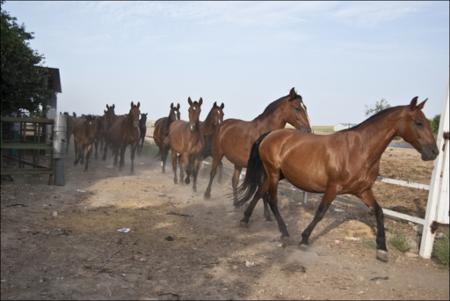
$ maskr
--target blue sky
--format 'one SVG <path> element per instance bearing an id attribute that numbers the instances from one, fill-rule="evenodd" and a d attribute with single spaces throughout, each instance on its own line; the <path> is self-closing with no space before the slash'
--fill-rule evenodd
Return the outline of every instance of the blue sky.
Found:
<path id="1" fill-rule="evenodd" d="M 148 112 L 151 120 L 167 115 L 170 102 L 179 102 L 182 107 L 182 118 L 187 119 L 187 96 L 197 100 L 201 95 L 205 102 L 201 118 L 205 117 L 214 101 L 225 103 L 225 118 L 237 118 L 250 120 L 256 116 L 272 101 L 286 94 L 292 86 L 303 96 L 312 124 L 334 124 L 340 122 L 359 122 L 365 119 L 365 107 L 384 97 L 392 105 L 407 104 L 413 96 L 430 99 L 424 110 L 428 118 L 440 112 L 447 93 L 449 77 L 449 2 L 315 2 L 43 2 L 7 2 L 2 6 L 36 35 L 30 46 L 45 55 L 45 65 L 60 69 L 63 93 L 59 95 L 59 111 L 101 114 L 106 104 L 116 104 L 116 113 L 128 113 L 130 101 L 141 101 L 141 112 Z"/>

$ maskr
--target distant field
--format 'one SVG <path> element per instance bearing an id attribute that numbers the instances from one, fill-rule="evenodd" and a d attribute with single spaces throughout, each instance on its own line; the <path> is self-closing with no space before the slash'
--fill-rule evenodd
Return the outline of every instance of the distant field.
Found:
<path id="1" fill-rule="evenodd" d="M 334 133 L 334 126 L 332 125 L 313 125 L 312 128 L 313 132 L 317 134 L 329 134 Z"/>

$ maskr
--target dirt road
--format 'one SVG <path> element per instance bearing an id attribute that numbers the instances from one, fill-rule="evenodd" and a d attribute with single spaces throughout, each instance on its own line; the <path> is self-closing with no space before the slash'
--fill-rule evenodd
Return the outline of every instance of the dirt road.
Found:
<path id="1" fill-rule="evenodd" d="M 130 176 L 127 156 L 125 169 L 121 172 L 112 167 L 112 161 L 94 161 L 86 173 L 79 167 L 73 168 L 70 157 L 66 161 L 66 187 L 46 186 L 46 179 L 16 179 L 15 183 L 1 183 L 1 299 L 268 299 L 449 299 L 449 271 L 430 260 L 424 260 L 411 253 L 406 255 L 389 246 L 390 262 L 386 264 L 376 260 L 374 238 L 375 219 L 363 205 L 350 198 L 347 203 L 334 203 L 322 222 L 317 227 L 311 236 L 312 244 L 306 251 L 296 247 L 301 232 L 311 220 L 318 202 L 318 195 L 312 196 L 306 204 L 302 202 L 302 193 L 285 183 L 280 190 L 280 206 L 294 244 L 286 247 L 281 246 L 276 222 L 266 222 L 263 217 L 262 204 L 257 205 L 249 229 L 238 226 L 244 209 L 234 209 L 228 196 L 230 192 L 229 176 L 225 177 L 224 184 L 214 186 L 211 200 L 204 200 L 202 195 L 207 183 L 208 167 L 202 169 L 198 193 L 193 193 L 190 186 L 173 184 L 170 166 L 166 175 L 160 172 L 159 162 L 152 159 L 152 153 L 136 159 L 136 173 Z M 387 238 L 399 230 L 415 239 L 415 232 L 411 224 L 386 219 Z M 407 209 L 422 208 L 423 196 L 417 196 L 417 204 L 398 203 Z"/>

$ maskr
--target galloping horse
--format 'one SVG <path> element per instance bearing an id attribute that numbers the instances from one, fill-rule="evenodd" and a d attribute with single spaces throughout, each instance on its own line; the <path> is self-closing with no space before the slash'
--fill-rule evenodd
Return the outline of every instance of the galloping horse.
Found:
<path id="1" fill-rule="evenodd" d="M 102 121 L 102 125 L 100 131 L 102 132 L 103 140 L 103 156 L 102 161 L 106 160 L 107 154 L 107 150 L 108 146 L 111 146 L 111 139 L 110 134 L 112 134 L 109 130 L 115 121 L 118 117 L 115 113 L 115 106 L 114 104 L 110 106 L 106 103 L 106 110 L 104 110 L 104 113 Z"/>
<path id="2" fill-rule="evenodd" d="M 119 169 L 122 169 L 124 162 L 124 156 L 126 148 L 129 144 L 131 147 L 131 151 L 130 155 L 131 159 L 131 173 L 135 172 L 134 171 L 134 162 L 135 152 L 140 138 L 139 121 L 140 111 L 139 109 L 140 105 L 139 101 L 136 106 L 132 101 L 131 106 L 129 113 L 126 115 L 118 116 L 108 131 L 108 135 L 112 144 L 114 155 L 114 165 L 117 165 L 117 159 L 120 149 L 120 158 Z"/>
<path id="3" fill-rule="evenodd" d="M 87 171 L 88 167 L 89 160 L 92 149 L 97 133 L 97 124 L 96 117 L 91 115 L 85 115 L 87 116 L 77 118 L 73 118 L 73 128 L 74 144 L 75 156 L 74 165 L 77 165 L 80 160 L 85 163 L 84 171 Z"/>
<path id="4" fill-rule="evenodd" d="M 204 138 L 205 144 L 202 153 L 202 159 L 212 155 L 212 147 L 213 137 L 215 133 L 218 128 L 223 122 L 223 117 L 224 115 L 223 110 L 224 106 L 223 102 L 219 107 L 215 101 L 213 105 L 204 122 L 200 122 L 200 128 Z"/>
<path id="5" fill-rule="evenodd" d="M 211 148 L 213 137 L 217 129 L 223 121 L 223 117 L 224 115 L 223 110 L 224 106 L 223 102 L 219 107 L 215 101 L 212 107 L 206 118 L 203 122 L 200 122 L 200 130 L 203 136 L 204 142 L 204 146 L 200 155 L 200 161 L 207 157 L 212 155 Z M 191 170 L 191 166 L 190 162 L 186 170 L 188 179 L 190 176 Z M 220 169 L 219 176 L 222 177 L 222 164 L 220 164 Z"/>
<path id="6" fill-rule="evenodd" d="M 324 194 L 313 220 L 303 232 L 300 244 L 308 244 L 308 240 L 315 226 L 323 217 L 335 197 L 340 194 L 351 194 L 357 196 L 369 207 L 373 207 L 377 223 L 377 259 L 387 262 L 388 258 L 385 240 L 384 221 L 383 213 L 374 196 L 372 187 L 378 175 L 381 156 L 394 137 L 399 136 L 412 145 L 421 155 L 422 160 L 434 160 L 439 152 L 428 121 L 422 111 L 426 100 L 417 105 L 417 97 L 414 97 L 409 105 L 389 108 L 374 115 L 355 127 L 328 135 L 316 135 L 288 129 L 277 130 L 262 136 L 253 145 L 244 182 L 239 188 L 240 198 L 238 205 L 245 203 L 255 194 L 245 212 L 241 222 L 246 225 L 258 200 L 267 195 L 270 207 L 276 218 L 283 239 L 289 236 L 286 226 L 278 210 L 277 201 L 277 187 L 280 180 L 285 178 L 295 186 L 305 191 Z"/>
<path id="7" fill-rule="evenodd" d="M 163 117 L 159 119 L 155 122 L 155 126 L 153 134 L 153 138 L 155 142 L 159 149 L 159 153 L 161 157 L 161 162 L 162 172 L 165 173 L 165 169 L 166 161 L 169 149 L 168 141 L 166 138 L 169 133 L 169 128 L 171 123 L 177 120 L 180 120 L 180 104 L 178 104 L 175 107 L 172 102 L 170 105 L 170 111 L 168 117 Z"/>
<path id="8" fill-rule="evenodd" d="M 252 145 L 261 134 L 277 129 L 284 128 L 287 122 L 297 128 L 302 128 L 310 132 L 309 119 L 301 96 L 292 88 L 287 96 L 282 97 L 269 104 L 262 113 L 251 121 L 245 121 L 237 119 L 226 119 L 219 128 L 214 138 L 212 146 L 212 157 L 213 157 L 209 183 L 204 195 L 206 198 L 210 198 L 211 190 L 211 186 L 218 166 L 224 156 L 234 164 L 234 173 L 232 179 L 232 183 L 234 202 L 236 205 L 237 195 L 236 189 L 242 168 L 246 167 Z M 266 219 L 270 219 L 268 213 L 267 206 L 265 206 Z"/>
<path id="9" fill-rule="evenodd" d="M 144 144 L 147 128 L 146 124 L 147 120 L 147 117 L 148 113 L 141 113 L 141 117 L 139 121 L 140 137 L 140 144 L 138 147 L 138 153 L 139 155 L 142 151 Z"/>
<path id="10" fill-rule="evenodd" d="M 200 156 L 204 146 L 204 139 L 200 129 L 200 124 L 199 119 L 201 111 L 201 106 L 203 102 L 201 97 L 198 102 L 196 101 L 192 102 L 191 97 L 188 98 L 189 108 L 189 122 L 178 120 L 171 123 L 169 130 L 168 140 L 171 151 L 172 159 L 172 163 L 174 174 L 174 183 L 178 183 L 177 174 L 177 168 L 178 154 L 180 154 L 180 176 L 181 182 L 183 182 L 184 172 L 188 167 L 192 169 L 193 179 L 193 190 L 196 191 L 196 188 L 198 171 L 201 161 Z M 184 180 L 186 184 L 190 184 L 189 173 L 185 180 Z"/>

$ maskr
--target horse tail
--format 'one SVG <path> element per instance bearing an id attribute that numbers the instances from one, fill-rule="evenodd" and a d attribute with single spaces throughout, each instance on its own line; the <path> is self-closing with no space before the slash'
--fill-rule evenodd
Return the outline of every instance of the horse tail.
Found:
<path id="1" fill-rule="evenodd" d="M 250 156 L 247 163 L 247 168 L 245 178 L 242 184 L 238 187 L 237 191 L 238 195 L 238 199 L 236 203 L 236 207 L 241 206 L 249 200 L 263 183 L 265 177 L 265 173 L 262 161 L 259 154 L 259 147 L 263 139 L 271 132 L 268 132 L 263 134 L 256 140 L 251 149 Z"/>

